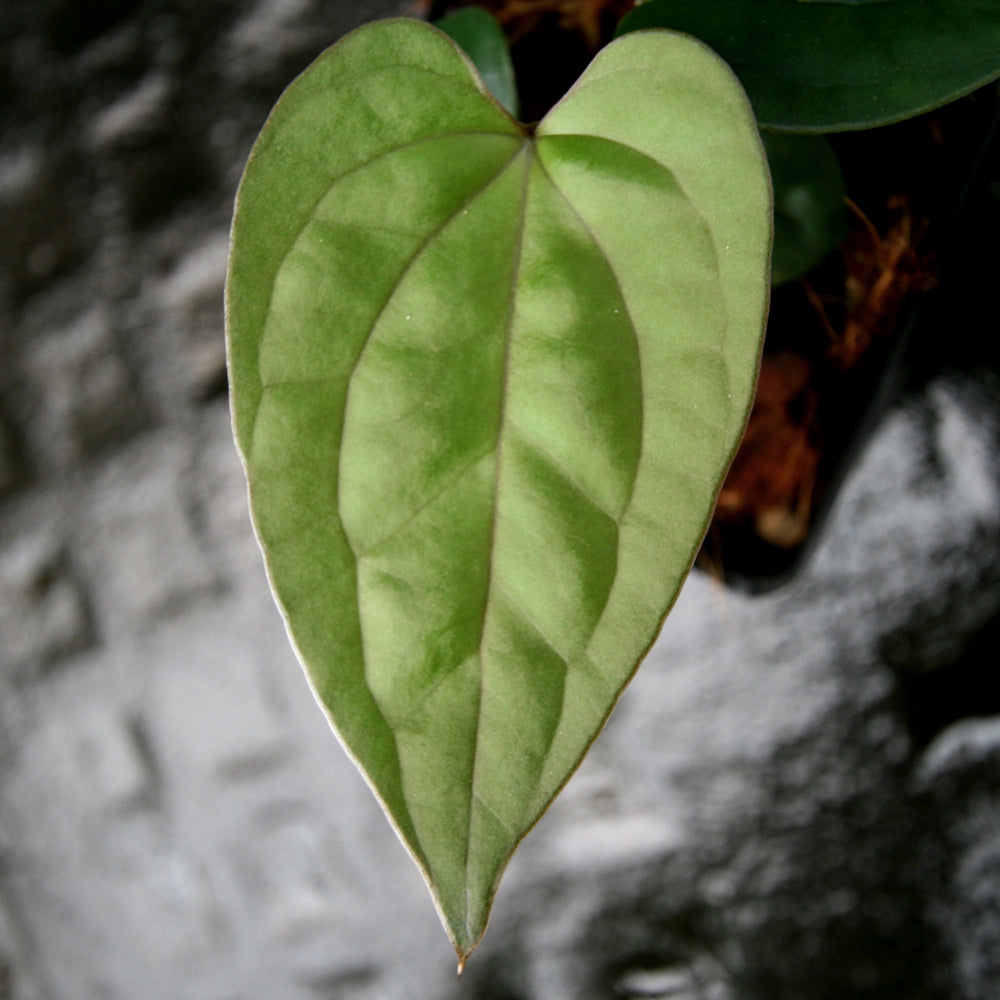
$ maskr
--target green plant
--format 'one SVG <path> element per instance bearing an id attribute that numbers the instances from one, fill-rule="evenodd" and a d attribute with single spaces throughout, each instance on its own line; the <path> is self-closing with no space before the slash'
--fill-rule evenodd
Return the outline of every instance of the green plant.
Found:
<path id="1" fill-rule="evenodd" d="M 693 561 L 752 403 L 767 304 L 771 250 L 771 192 L 768 167 L 751 108 L 731 69 L 702 42 L 665 30 L 628 32 L 602 50 L 581 79 L 537 126 L 521 126 L 499 105 L 454 41 L 421 21 L 393 20 L 364 26 L 324 53 L 281 97 L 254 147 L 238 194 L 227 285 L 227 331 L 235 435 L 247 469 L 254 522 L 291 639 L 332 724 L 426 878 L 462 965 L 482 936 L 499 879 L 514 849 L 576 768 L 656 634 Z M 779 208 L 775 270 L 789 278 L 816 261 L 842 233 L 840 176 L 821 137 L 768 137 Z M 624 20 L 623 31 L 681 13 L 714 26 L 745 11 L 747 4 L 700 5 L 651 0 Z M 471 51 L 494 26 L 475 15 L 442 25 Z M 801 120 L 769 123 L 823 131 L 819 94 L 802 103 Z M 844 17 L 879 17 L 906 0 L 840 5 Z M 821 19 L 831 4 L 768 0 L 773 13 L 808 7 Z M 774 93 L 751 75 L 747 87 L 758 113 Z M 493 38 L 476 56 L 484 67 L 504 58 Z M 492 84 L 512 107 L 509 77 L 501 64 Z M 846 84 L 831 91 L 844 104 L 865 100 Z M 957 90 L 983 79 L 981 66 Z M 781 36 L 804 45 L 805 31 Z"/>
<path id="2" fill-rule="evenodd" d="M 499 108 L 455 44 L 425 23 L 401 20 L 366 25 L 327 52 L 284 94 L 257 142 L 242 182 L 234 226 L 226 305 L 235 432 L 248 470 L 255 523 L 293 642 L 342 740 L 365 774 L 428 881 L 462 962 L 481 937 L 500 874 L 512 851 L 577 765 L 657 631 L 697 551 L 750 406 L 766 308 L 771 198 L 763 154 L 747 101 L 728 68 L 701 44 L 664 31 L 632 36 L 606 48 L 574 90 L 532 131 Z"/>

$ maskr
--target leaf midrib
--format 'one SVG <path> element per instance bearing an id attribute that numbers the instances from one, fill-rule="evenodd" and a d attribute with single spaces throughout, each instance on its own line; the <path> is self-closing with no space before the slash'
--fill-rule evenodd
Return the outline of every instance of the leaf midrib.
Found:
<path id="1" fill-rule="evenodd" d="M 508 424 L 506 409 L 518 279 L 523 249 L 528 197 L 531 185 L 530 171 L 534 161 L 550 186 L 583 228 L 614 282 L 626 311 L 626 319 L 635 339 L 641 369 L 641 345 L 636 324 L 628 309 L 628 303 L 617 272 L 609 254 L 569 196 L 565 193 L 548 171 L 532 140 L 525 144 L 525 174 L 518 219 L 514 261 L 510 273 L 509 297 L 500 398 L 496 468 L 492 509 L 493 529 L 487 567 L 488 580 L 479 650 L 480 671 L 472 766 L 470 779 L 468 820 L 464 862 L 466 901 L 464 919 L 467 941 L 460 955 L 461 963 L 475 947 L 483 929 L 471 925 L 474 902 L 470 867 L 473 836 L 473 813 L 476 802 L 493 812 L 478 793 L 476 777 L 479 761 L 485 667 L 486 661 L 484 643 L 493 604 L 492 598 L 494 587 L 503 587 L 494 578 L 493 567 L 497 537 L 503 450 Z M 622 146 L 649 160 L 668 173 L 689 204 L 701 215 L 683 189 L 672 171 L 650 154 L 621 141 L 598 135 L 580 134 L 587 138 Z M 622 508 L 622 517 L 631 503 L 639 463 L 637 462 L 629 495 Z M 543 641 L 562 657 L 537 625 L 529 621 L 530 625 Z M 554 133 L 547 135 L 537 135 L 537 139 L 561 137 L 565 133 Z M 516 831 L 517 836 L 523 836 L 525 831 Z"/>
<path id="2" fill-rule="evenodd" d="M 473 758 L 469 784 L 468 817 L 464 864 L 465 878 L 465 925 L 468 942 L 460 956 L 461 963 L 474 948 L 482 931 L 469 925 L 473 902 L 470 869 L 474 803 L 478 798 L 476 777 L 480 754 L 480 734 L 482 719 L 484 676 L 485 667 L 484 644 L 492 602 L 500 495 L 500 483 L 504 444 L 510 361 L 513 336 L 518 279 L 522 260 L 531 167 L 536 156 L 534 142 L 529 139 L 520 151 L 524 156 L 524 171 L 514 247 L 514 257 L 509 276 L 508 301 L 500 389 L 495 473 L 491 512 L 493 525 L 486 572 L 487 580 L 482 628 L 478 648 L 480 670 L 474 736 Z"/>

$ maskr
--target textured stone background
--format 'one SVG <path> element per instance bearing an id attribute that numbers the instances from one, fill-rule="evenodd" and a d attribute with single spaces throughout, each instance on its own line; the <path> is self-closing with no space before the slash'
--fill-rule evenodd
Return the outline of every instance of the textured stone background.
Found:
<path id="1" fill-rule="evenodd" d="M 19 1000 L 283 1000 L 471 997 L 494 1000 L 668 997 L 672 1000 L 840 1000 L 844 997 L 989 1000 L 1000 992 L 1000 725 L 983 679 L 996 668 L 1000 617 L 1000 380 L 975 364 L 934 372 L 885 417 L 843 490 L 815 556 L 793 582 L 764 597 L 746 597 L 693 574 L 662 636 L 585 765 L 512 862 L 486 942 L 456 985 L 452 956 L 422 883 L 313 703 L 271 603 L 246 513 L 244 482 L 228 429 L 220 306 L 232 196 L 249 145 L 281 87 L 328 43 L 364 20 L 406 11 L 403 2 L 169 0 L 5 0 L 0 26 L 0 998 Z"/>

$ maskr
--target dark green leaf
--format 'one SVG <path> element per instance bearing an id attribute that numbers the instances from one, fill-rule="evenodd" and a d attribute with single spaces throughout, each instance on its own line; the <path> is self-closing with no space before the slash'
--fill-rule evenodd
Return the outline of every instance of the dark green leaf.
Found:
<path id="1" fill-rule="evenodd" d="M 772 266 L 772 284 L 776 286 L 799 277 L 816 265 L 846 238 L 847 233 L 846 190 L 837 159 L 827 140 L 820 136 L 766 132 L 762 135 L 771 171 L 774 190 L 775 226 Z"/>
<path id="2" fill-rule="evenodd" d="M 519 113 L 519 104 L 514 72 L 506 39 L 498 22 L 484 9 L 472 6 L 463 8 L 435 22 L 436 26 L 456 41 L 474 63 L 484 83 L 501 104 L 512 116 L 517 117 Z"/>
<path id="3" fill-rule="evenodd" d="M 620 33 L 653 27 L 664 27 L 687 32 L 704 41 L 729 62 L 748 92 L 760 124 L 778 130 L 824 132 L 873 127 L 912 116 L 951 101 L 1000 76 L 1000 0 L 878 0 L 866 3 L 820 0 L 648 0 L 624 18 L 618 28 Z"/>
<path id="4" fill-rule="evenodd" d="M 749 105 L 729 69 L 699 42 L 662 31 L 633 35 L 606 48 L 531 136 L 497 105 L 453 41 L 421 21 L 391 20 L 360 28 L 325 53 L 284 93 L 254 147 L 238 193 L 227 285 L 227 333 L 235 435 L 247 469 L 254 522 L 290 636 L 328 716 L 426 878 L 462 961 L 483 933 L 498 880 L 511 854 L 580 761 L 654 637 L 694 558 L 751 403 L 766 307 L 771 208 L 765 159 Z"/>

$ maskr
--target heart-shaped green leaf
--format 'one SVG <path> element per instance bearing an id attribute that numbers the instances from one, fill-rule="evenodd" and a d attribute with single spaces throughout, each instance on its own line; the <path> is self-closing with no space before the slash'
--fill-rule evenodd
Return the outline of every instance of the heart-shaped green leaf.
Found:
<path id="1" fill-rule="evenodd" d="M 751 403 L 766 305 L 771 220 L 769 179 L 749 104 L 728 68 L 698 41 L 664 32 L 637 33 L 608 47 L 532 135 L 500 109 L 454 42 L 421 21 L 390 20 L 363 27 L 323 54 L 284 94 L 258 139 L 238 193 L 227 288 L 227 330 L 235 433 L 248 473 L 252 511 L 274 592 L 318 698 L 427 880 L 462 961 L 482 936 L 498 880 L 511 854 L 580 761 L 654 637 L 693 560 Z"/>
<path id="2" fill-rule="evenodd" d="M 778 130 L 824 132 L 872 127 L 904 119 L 951 101 L 1000 76 L 1000 0 L 869 0 L 852 3 L 836 0 L 648 0 L 625 17 L 619 26 L 619 33 L 656 27 L 688 32 L 708 44 L 731 64 L 749 94 L 760 124 Z"/>

